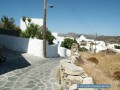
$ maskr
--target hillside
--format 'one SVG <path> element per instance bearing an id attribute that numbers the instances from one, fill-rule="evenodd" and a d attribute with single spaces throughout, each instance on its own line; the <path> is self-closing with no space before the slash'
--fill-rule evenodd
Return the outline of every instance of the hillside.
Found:
<path id="1" fill-rule="evenodd" d="M 102 36 L 97 36 L 97 39 L 96 36 L 97 35 L 84 34 L 83 35 L 88 39 L 95 39 L 96 37 L 96 40 L 102 41 L 101 40 L 106 42 L 107 43 L 116 43 L 120 44 L 120 36 L 106 36 L 100 35 Z M 78 38 L 83 34 L 78 34 L 71 32 L 70 33 L 64 34 L 59 34 L 59 36 L 69 37 Z"/>
<path id="2" fill-rule="evenodd" d="M 120 44 L 120 36 L 99 36 L 98 35 L 97 40 L 102 40 L 106 42 L 107 43 L 116 43 Z"/>

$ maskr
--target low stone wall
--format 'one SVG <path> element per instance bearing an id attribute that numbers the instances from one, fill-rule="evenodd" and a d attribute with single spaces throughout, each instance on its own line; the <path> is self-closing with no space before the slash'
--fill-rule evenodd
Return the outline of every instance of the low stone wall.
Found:
<path id="1" fill-rule="evenodd" d="M 60 67 L 61 81 L 61 85 L 64 86 L 64 90 L 66 88 L 70 88 L 68 89 L 70 90 L 74 90 L 74 89 L 69 89 L 71 88 L 72 88 L 72 85 L 77 84 L 93 84 L 93 80 L 91 76 L 90 78 L 84 71 L 83 68 L 82 68 L 71 63 L 70 60 L 63 60 L 61 61 L 60 62 Z M 76 88 L 77 90 L 77 87 Z"/>
<path id="2" fill-rule="evenodd" d="M 78 89 L 77 86 L 77 84 L 94 84 L 93 81 L 92 77 L 89 77 L 85 72 L 82 67 L 77 66 L 77 63 L 81 63 L 86 61 L 82 60 L 82 59 L 79 52 L 78 51 L 78 45 L 74 43 L 73 44 L 71 48 L 71 58 L 69 59 L 60 61 L 60 69 L 61 83 L 62 87 L 63 85 L 63 90 L 74 90 Z M 86 89 L 89 90 L 95 90 L 93 89 Z M 84 89 L 79 89 L 82 90 L 86 90 Z"/>

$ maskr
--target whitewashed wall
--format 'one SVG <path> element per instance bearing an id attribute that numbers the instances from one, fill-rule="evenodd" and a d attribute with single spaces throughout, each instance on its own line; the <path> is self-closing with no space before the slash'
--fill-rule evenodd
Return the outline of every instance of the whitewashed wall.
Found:
<path id="1" fill-rule="evenodd" d="M 31 19 L 31 23 L 32 23 L 42 26 L 43 24 L 43 19 L 35 18 L 29 18 Z M 20 26 L 21 30 L 25 31 L 26 29 L 26 27 L 25 22 L 22 21 L 22 17 L 20 20 Z M 26 19 L 26 23 L 28 26 L 28 21 Z M 28 19 L 28 18 L 27 17 L 27 19 Z"/>
<path id="2" fill-rule="evenodd" d="M 58 53 L 60 57 L 64 57 L 69 56 L 67 57 L 71 56 L 71 50 L 67 49 L 63 47 L 58 47 Z"/>
<path id="3" fill-rule="evenodd" d="M 48 58 L 55 57 L 53 58 L 58 57 L 58 45 L 47 45 L 46 49 L 47 47 L 46 52 L 46 54 Z"/>
<path id="4" fill-rule="evenodd" d="M 4 35 L 0 35 L 0 45 L 4 45 L 5 47 L 16 51 L 25 52 L 32 54 L 36 56 L 44 57 L 43 56 L 43 41 L 38 39 L 34 39 L 30 38 L 31 39 L 27 38 L 23 38 L 10 36 Z M 57 45 L 51 45 L 53 46 L 47 44 L 49 43 L 46 43 L 46 44 L 46 56 L 51 58 L 59 56 L 58 55 L 58 49 Z"/>

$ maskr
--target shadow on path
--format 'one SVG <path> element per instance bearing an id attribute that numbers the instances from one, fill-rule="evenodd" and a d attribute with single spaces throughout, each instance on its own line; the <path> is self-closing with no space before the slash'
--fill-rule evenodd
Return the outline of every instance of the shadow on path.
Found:
<path id="1" fill-rule="evenodd" d="M 6 61 L 4 63 L 0 63 L 0 75 L 3 74 L 4 74 L 11 71 L 22 68 L 26 67 L 31 65 L 21 54 L 20 52 L 16 52 L 11 50 L 5 49 L 5 51 Z"/>

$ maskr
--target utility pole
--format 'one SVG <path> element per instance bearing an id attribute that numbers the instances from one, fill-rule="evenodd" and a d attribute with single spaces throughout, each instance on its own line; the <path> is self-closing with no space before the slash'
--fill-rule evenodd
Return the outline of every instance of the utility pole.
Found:
<path id="1" fill-rule="evenodd" d="M 95 41 L 95 47 L 94 54 L 96 54 L 96 42 L 97 34 L 96 32 Z"/>
<path id="2" fill-rule="evenodd" d="M 46 57 L 46 14 L 47 4 L 47 0 L 44 0 L 44 11 L 43 24 L 43 56 Z"/>

